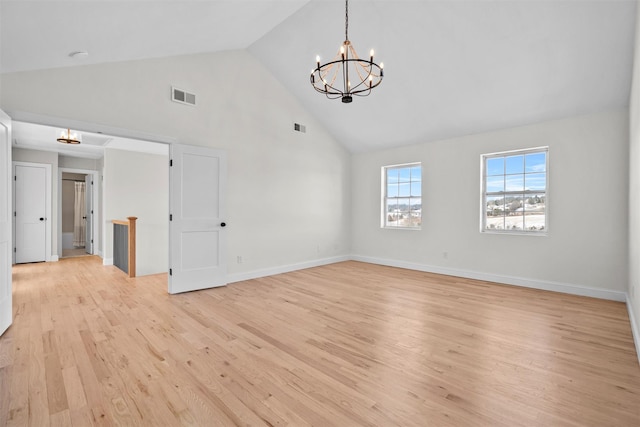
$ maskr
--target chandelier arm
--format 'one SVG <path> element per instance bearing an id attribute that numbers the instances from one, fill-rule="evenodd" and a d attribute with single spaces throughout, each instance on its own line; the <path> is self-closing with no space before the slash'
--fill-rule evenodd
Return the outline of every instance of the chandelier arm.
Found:
<path id="1" fill-rule="evenodd" d="M 313 86 L 318 92 L 328 94 L 343 95 L 342 91 L 336 88 L 331 84 L 327 82 L 326 84 L 322 79 L 320 84 L 321 86 L 322 87 L 318 87 L 314 82 L 312 82 Z"/>
<path id="2" fill-rule="evenodd" d="M 324 84 L 329 86 L 336 90 L 338 90 L 333 87 L 336 80 L 338 74 L 338 70 L 332 73 L 332 70 L 335 64 L 341 63 L 340 56 L 340 54 L 337 54 L 333 61 L 320 66 L 319 70 L 320 70 L 319 74 Z M 326 77 L 330 75 L 330 83 L 326 83 Z"/>
<path id="3" fill-rule="evenodd" d="M 371 76 L 372 68 L 372 66 L 370 66 L 367 74 L 365 77 L 362 76 L 358 67 L 358 65 L 362 66 L 364 69 L 365 67 L 359 63 L 356 63 L 355 65 L 356 72 L 358 75 L 360 81 L 361 82 L 352 89 L 356 89 L 367 82 L 368 82 L 368 77 Z"/>
<path id="4" fill-rule="evenodd" d="M 373 55 L 370 61 L 362 60 L 358 57 L 353 46 L 350 46 L 350 49 L 354 58 L 358 59 L 358 61 L 355 65 L 356 74 L 357 73 L 361 83 L 356 86 L 356 88 L 368 81 L 369 77 L 373 76 L 373 68 L 374 64 L 378 69 L 380 67 L 373 62 Z M 361 71 L 366 72 L 366 77 L 362 75 Z M 357 67 L 360 66 L 361 68 Z"/>

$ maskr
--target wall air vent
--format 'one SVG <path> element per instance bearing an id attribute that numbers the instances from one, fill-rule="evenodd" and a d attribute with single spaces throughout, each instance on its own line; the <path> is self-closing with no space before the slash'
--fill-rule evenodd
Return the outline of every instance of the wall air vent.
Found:
<path id="1" fill-rule="evenodd" d="M 306 133 L 306 126 L 298 123 L 294 123 L 294 131 L 300 132 L 302 133 Z"/>
<path id="2" fill-rule="evenodd" d="M 196 95 L 175 87 L 172 87 L 172 100 L 179 103 L 191 105 L 196 105 Z"/>

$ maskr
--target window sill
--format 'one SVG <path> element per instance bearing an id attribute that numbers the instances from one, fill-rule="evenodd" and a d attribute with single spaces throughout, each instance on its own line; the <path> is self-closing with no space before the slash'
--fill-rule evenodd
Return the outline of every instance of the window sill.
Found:
<path id="1" fill-rule="evenodd" d="M 504 231 L 490 230 L 480 230 L 481 234 L 505 235 L 510 235 L 529 236 L 544 237 L 548 236 L 548 232 L 537 232 L 517 231 L 512 231 L 508 230 Z"/>
<path id="2" fill-rule="evenodd" d="M 396 230 L 415 231 L 420 231 L 421 229 L 421 227 L 400 227 L 386 226 L 382 226 L 381 229 L 392 230 Z"/>

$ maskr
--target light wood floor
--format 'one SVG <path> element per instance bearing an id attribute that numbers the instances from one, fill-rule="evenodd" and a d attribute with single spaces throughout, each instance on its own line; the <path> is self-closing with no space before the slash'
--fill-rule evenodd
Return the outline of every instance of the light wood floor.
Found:
<path id="1" fill-rule="evenodd" d="M 79 257 L 58 262 L 14 266 L 14 324 L 0 340 L 0 425 L 48 426 L 135 425 L 160 426 L 182 425 L 403 426 L 640 426 L 640 374 L 625 304 L 359 263 L 347 262 L 244 282 L 214 289 L 169 297 L 164 274 L 130 279 L 116 267 L 103 267 L 97 257 Z"/>
<path id="2" fill-rule="evenodd" d="M 74 257 L 81 256 L 87 256 L 87 255 L 85 247 L 80 247 L 82 248 L 64 249 L 62 251 L 62 258 Z"/>

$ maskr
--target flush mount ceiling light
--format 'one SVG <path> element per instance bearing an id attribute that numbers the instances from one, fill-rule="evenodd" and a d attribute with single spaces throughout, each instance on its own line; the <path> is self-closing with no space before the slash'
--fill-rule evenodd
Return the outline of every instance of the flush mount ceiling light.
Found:
<path id="1" fill-rule="evenodd" d="M 66 144 L 80 144 L 81 142 L 81 136 L 79 133 L 70 131 L 70 129 L 65 130 L 67 131 L 63 130 L 60 135 L 57 139 L 58 142 Z"/>
<path id="2" fill-rule="evenodd" d="M 345 0 L 345 40 L 341 46 L 339 51 L 332 61 L 321 65 L 319 56 L 316 57 L 316 68 L 311 71 L 310 81 L 315 90 L 326 95 L 330 99 L 341 98 L 343 103 L 351 103 L 354 96 L 368 96 L 372 90 L 381 83 L 383 76 L 383 62 L 379 65 L 374 62 L 374 51 L 371 49 L 369 60 L 359 58 L 348 37 L 348 0 Z"/>

